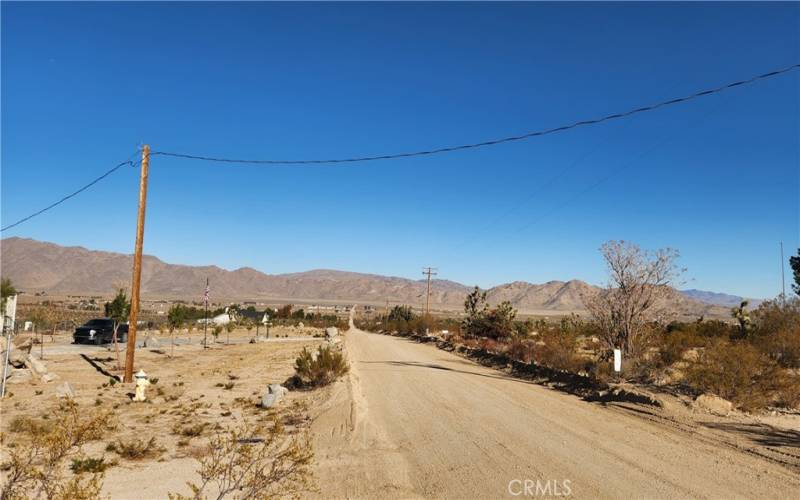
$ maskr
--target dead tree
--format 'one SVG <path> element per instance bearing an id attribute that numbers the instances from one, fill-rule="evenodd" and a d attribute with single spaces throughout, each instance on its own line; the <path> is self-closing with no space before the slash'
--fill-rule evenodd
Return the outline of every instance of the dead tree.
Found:
<path id="1" fill-rule="evenodd" d="M 596 322 L 601 333 L 601 339 L 609 350 L 619 348 L 629 356 L 638 357 L 646 346 L 647 335 L 651 325 L 665 322 L 674 310 L 674 302 L 677 297 L 673 285 L 683 272 L 676 264 L 679 254 L 676 250 L 668 248 L 650 252 L 641 250 L 637 245 L 623 241 L 608 241 L 600 249 L 608 268 L 609 282 L 604 289 L 584 297 L 585 305 Z"/>

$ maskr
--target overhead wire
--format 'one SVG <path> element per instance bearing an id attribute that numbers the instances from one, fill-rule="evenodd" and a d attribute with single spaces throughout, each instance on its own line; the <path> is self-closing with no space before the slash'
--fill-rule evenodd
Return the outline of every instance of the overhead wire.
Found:
<path id="1" fill-rule="evenodd" d="M 6 231 L 23 223 L 48 211 L 76 196 L 99 182 L 126 165 L 136 166 L 138 162 L 131 159 L 137 153 L 133 153 L 129 158 L 129 159 L 119 163 L 98 177 L 71 193 L 63 197 L 57 201 L 19 220 L 0 229 L 0 232 Z"/>
<path id="2" fill-rule="evenodd" d="M 215 157 L 191 154 L 162 151 L 155 151 L 151 154 L 185 159 L 224 163 L 282 165 L 335 164 L 375 161 L 425 156 L 491 146 L 543 136 L 584 126 L 597 124 L 607 121 L 619 119 L 669 106 L 725 91 L 730 89 L 787 73 L 800 67 L 800 62 L 783 68 L 695 93 L 618 113 L 608 115 L 598 118 L 584 120 L 552 128 L 530 132 L 524 134 L 462 145 L 443 147 L 434 149 L 373 156 L 364 156 L 347 158 L 282 160 L 276 159 L 242 159 Z"/>

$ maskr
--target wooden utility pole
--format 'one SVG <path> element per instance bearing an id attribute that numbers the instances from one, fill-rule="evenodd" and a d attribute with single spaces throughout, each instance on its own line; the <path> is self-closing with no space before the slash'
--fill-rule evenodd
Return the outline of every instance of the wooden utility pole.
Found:
<path id="1" fill-rule="evenodd" d="M 429 315 L 429 303 L 430 295 L 431 275 L 437 275 L 436 268 L 426 267 L 428 268 L 423 268 L 423 275 L 427 275 L 427 285 L 425 305 L 425 316 Z"/>
<path id="2" fill-rule="evenodd" d="M 384 324 L 384 330 L 388 332 L 388 323 L 390 311 L 389 308 L 389 300 L 387 297 L 386 302 L 386 310 Z"/>
<path id="3" fill-rule="evenodd" d="M 130 309 L 125 368 L 123 382 L 128 383 L 133 382 L 134 359 L 136 343 L 137 323 L 140 299 L 141 271 L 146 204 L 150 149 L 149 145 L 144 145 L 142 151 L 141 172 L 136 239 L 133 266 Z"/>
<path id="4" fill-rule="evenodd" d="M 784 305 L 786 301 L 785 284 L 785 277 L 784 258 L 784 254 L 783 243 L 781 240 L 780 244 L 781 266 L 781 278 L 782 292 L 781 296 L 782 298 L 782 302 Z"/>

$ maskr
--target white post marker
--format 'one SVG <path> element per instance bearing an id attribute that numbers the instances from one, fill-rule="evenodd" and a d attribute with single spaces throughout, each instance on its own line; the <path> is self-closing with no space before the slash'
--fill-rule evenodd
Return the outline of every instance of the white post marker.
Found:
<path id="1" fill-rule="evenodd" d="M 622 358 L 622 354 L 621 349 L 614 349 L 614 371 L 618 373 L 621 371 Z"/>

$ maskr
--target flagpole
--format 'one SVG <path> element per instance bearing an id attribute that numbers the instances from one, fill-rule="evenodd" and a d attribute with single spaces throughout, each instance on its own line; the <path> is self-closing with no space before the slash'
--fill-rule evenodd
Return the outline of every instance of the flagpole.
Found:
<path id="1" fill-rule="evenodd" d="M 209 297 L 208 299 L 209 287 L 209 280 L 207 276 L 207 283 L 204 297 L 205 309 L 204 333 L 204 343 L 203 341 L 204 348 L 207 348 L 207 337 L 208 315 L 208 303 Z"/>

